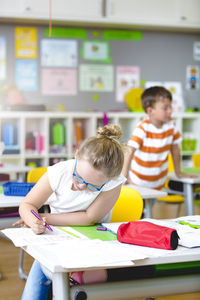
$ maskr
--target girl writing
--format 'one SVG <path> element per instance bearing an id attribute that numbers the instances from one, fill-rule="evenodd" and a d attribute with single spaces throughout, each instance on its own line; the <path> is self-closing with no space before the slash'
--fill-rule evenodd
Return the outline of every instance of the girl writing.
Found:
<path id="1" fill-rule="evenodd" d="M 109 222 L 111 217 L 113 207 L 118 198 L 122 185 L 126 179 L 121 173 L 124 161 L 123 145 L 118 142 L 122 135 L 121 127 L 116 125 L 112 125 L 97 129 L 96 137 L 91 137 L 85 140 L 77 151 L 74 159 L 61 162 L 47 168 L 47 171 L 40 179 L 23 200 L 20 206 L 19 210 L 22 221 L 15 223 L 18 225 L 23 223 L 27 226 L 31 227 L 36 234 L 40 234 L 44 233 L 46 229 L 45 224 L 57 226 L 78 225 L 91 225 L 100 222 Z M 22 300 L 43 300 L 47 299 L 50 285 L 48 280 L 42 271 L 39 263 L 35 261 L 30 271 L 22 297 Z M 39 208 L 47 201 L 52 212 L 48 213 L 39 214 L 42 220 L 37 219 L 31 212 L 31 209 L 38 213 Z"/>

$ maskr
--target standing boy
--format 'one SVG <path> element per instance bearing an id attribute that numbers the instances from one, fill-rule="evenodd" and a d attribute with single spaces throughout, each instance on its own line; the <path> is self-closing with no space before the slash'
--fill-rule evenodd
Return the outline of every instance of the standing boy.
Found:
<path id="1" fill-rule="evenodd" d="M 123 174 L 128 178 L 128 182 L 141 186 L 150 188 L 161 189 L 165 183 L 168 171 L 168 154 L 171 153 L 173 160 L 175 172 L 177 177 L 193 177 L 194 175 L 182 173 L 180 167 L 181 163 L 179 144 L 181 140 L 180 132 L 176 129 L 175 124 L 171 117 L 172 111 L 172 95 L 168 90 L 160 86 L 154 86 L 145 90 L 141 96 L 143 108 L 147 114 L 146 118 L 140 122 L 134 130 L 132 136 L 128 142 L 128 150 L 125 156 L 125 160 L 123 170 Z"/>

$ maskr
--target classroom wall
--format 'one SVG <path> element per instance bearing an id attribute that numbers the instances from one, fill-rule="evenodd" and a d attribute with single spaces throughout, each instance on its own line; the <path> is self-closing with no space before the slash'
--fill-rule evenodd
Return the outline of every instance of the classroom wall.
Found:
<path id="1" fill-rule="evenodd" d="M 185 90 L 186 80 L 186 69 L 187 65 L 200 65 L 200 61 L 194 61 L 193 56 L 193 43 L 200 40 L 200 34 L 192 33 L 158 32 L 142 31 L 142 41 L 109 41 L 111 58 L 113 66 L 139 66 L 141 70 L 141 78 L 148 81 L 179 81 L 182 83 L 185 103 L 186 108 L 192 108 L 196 106 L 200 107 L 200 90 Z M 80 92 L 78 86 L 78 94 L 74 96 L 45 96 L 41 94 L 40 85 L 40 55 L 39 42 L 44 36 L 44 29 L 47 26 L 38 26 L 38 90 L 33 92 L 24 92 L 25 98 L 28 104 L 45 104 L 47 108 L 55 108 L 55 103 L 60 103 L 69 111 L 96 110 L 104 111 L 120 109 L 126 109 L 125 103 L 116 102 L 115 97 L 115 91 L 111 92 L 98 92 L 99 100 L 93 100 L 94 92 Z M 15 26 L 20 26 L 20 23 L 16 25 L 0 24 L 0 36 L 5 36 L 7 41 L 7 81 L 0 84 L 8 86 L 15 82 L 15 36 L 14 34 Z M 79 64 L 93 64 L 93 62 L 85 62 L 80 55 L 80 51 L 82 40 L 78 39 L 79 57 Z M 88 39 L 93 39 L 92 35 L 93 29 L 88 29 Z M 4 104 L 4 96 L 1 96 L 1 104 Z M 101 29 L 99 29 L 100 36 L 101 38 Z M 21 26 L 30 26 L 22 24 Z"/>

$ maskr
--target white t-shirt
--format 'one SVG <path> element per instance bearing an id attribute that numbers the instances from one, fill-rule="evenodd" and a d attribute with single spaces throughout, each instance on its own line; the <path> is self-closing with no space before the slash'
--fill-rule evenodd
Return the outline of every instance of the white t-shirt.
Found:
<path id="1" fill-rule="evenodd" d="M 66 160 L 68 161 L 63 161 L 56 164 L 47 168 L 47 172 L 49 181 L 51 187 L 54 192 L 48 200 L 47 202 L 50 206 L 51 212 L 54 213 L 62 213 L 79 211 L 86 210 L 90 205 L 96 198 L 100 192 L 103 191 L 108 191 L 125 182 L 126 178 L 121 174 L 117 177 L 109 181 L 102 187 L 101 191 L 99 191 L 94 192 L 87 189 L 80 191 L 74 191 L 71 189 L 72 185 L 72 176 L 75 160 Z M 111 217 L 112 211 L 110 211 L 100 222 L 109 222 Z"/>

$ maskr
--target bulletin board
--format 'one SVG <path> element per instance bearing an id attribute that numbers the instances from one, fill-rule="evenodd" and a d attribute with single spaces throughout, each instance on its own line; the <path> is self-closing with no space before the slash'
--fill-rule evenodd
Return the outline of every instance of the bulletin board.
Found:
<path id="1" fill-rule="evenodd" d="M 130 80 L 129 71 L 131 75 L 132 84 L 136 86 L 148 81 L 163 82 L 180 82 L 183 89 L 183 95 L 186 108 L 200 107 L 200 91 L 199 87 L 187 89 L 187 78 L 188 66 L 195 66 L 198 72 L 200 65 L 199 57 L 194 57 L 194 44 L 200 41 L 200 35 L 196 33 L 185 33 L 146 31 L 124 31 L 116 30 L 111 32 L 105 29 L 78 28 L 73 32 L 73 27 L 58 27 L 56 33 L 56 37 L 48 38 L 47 26 L 38 26 L 14 24 L 0 24 L 0 37 L 6 45 L 5 66 L 4 75 L 0 76 L 1 106 L 7 102 L 5 90 L 16 83 L 23 92 L 23 96 L 27 104 L 44 104 L 48 110 L 58 110 L 57 103 L 61 105 L 67 111 L 118 111 L 127 109 L 123 96 L 118 90 L 118 78 L 122 84 L 127 85 L 127 80 L 123 81 L 120 76 L 124 71 Z M 35 30 L 31 31 L 31 46 L 36 40 L 36 46 L 31 49 L 23 49 L 22 45 L 16 46 L 16 31 L 17 27 L 37 29 L 35 38 Z M 63 38 L 63 32 L 69 34 L 71 28 L 72 32 L 71 37 Z M 27 84 L 28 88 L 24 91 L 23 86 Z M 18 37 L 22 34 L 18 31 Z"/>

